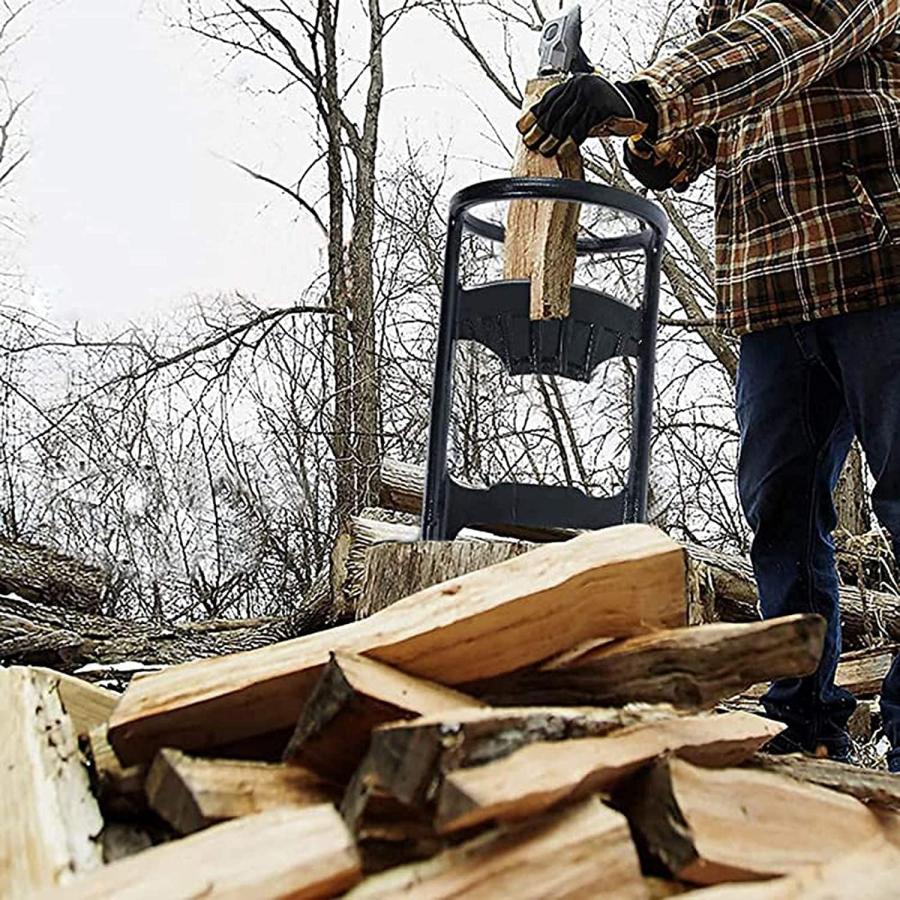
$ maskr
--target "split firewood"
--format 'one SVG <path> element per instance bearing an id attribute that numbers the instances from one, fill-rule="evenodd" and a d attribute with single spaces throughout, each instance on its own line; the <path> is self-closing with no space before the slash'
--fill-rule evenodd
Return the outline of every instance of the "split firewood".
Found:
<path id="1" fill-rule="evenodd" d="M 763 878 L 789 873 L 805 865 L 823 863 L 884 836 L 877 816 L 857 800 L 817 786 L 802 783 L 770 773 L 745 769 L 704 770 L 677 758 L 659 761 L 625 788 L 620 800 L 642 852 L 681 880 L 702 884 Z"/>
<path id="2" fill-rule="evenodd" d="M 61 890 L 46 894 L 46 900 L 155 900 L 193 900 L 197 898 L 253 898 L 257 900 L 332 897 L 350 888 L 360 879 L 360 862 L 354 843 L 341 818 L 329 803 L 302 809 L 283 808 L 260 813 L 217 825 L 182 839 L 150 848 L 143 852 L 111 864 Z"/>
<path id="3" fill-rule="evenodd" d="M 677 715 L 671 708 L 634 705 L 621 709 L 520 708 L 512 709 L 467 709 L 384 726 L 373 731 L 369 751 L 346 792 L 341 811 L 352 828 L 357 829 L 364 814 L 369 814 L 373 799 L 377 802 L 386 795 L 409 809 L 425 809 L 433 803 L 443 778 L 450 772 L 469 766 L 477 766 L 503 758 L 530 744 L 603 736 L 627 727 L 665 721 Z"/>
<path id="4" fill-rule="evenodd" d="M 689 892 L 681 896 L 692 900 L 843 900 L 848 897 L 854 900 L 889 900 L 897 895 L 897 886 L 900 881 L 900 851 L 882 841 L 876 841 L 857 850 L 837 855 L 834 859 L 819 865 L 803 867 L 790 875 L 770 880 L 741 884 L 730 884 Z"/>
<path id="5" fill-rule="evenodd" d="M 373 729 L 387 722 L 444 713 L 457 708 L 482 708 L 484 704 L 459 692 L 427 680 L 408 675 L 383 663 L 356 654 L 334 653 L 304 707 L 295 731 L 284 753 L 284 762 L 298 762 L 336 781 L 345 782 L 352 776 L 366 752 Z"/>
<path id="6" fill-rule="evenodd" d="M 439 832 L 453 832 L 488 821 L 526 818 L 564 800 L 597 791 L 609 791 L 659 755 L 671 752 L 700 764 L 722 766 L 743 762 L 783 729 L 782 725 L 760 717 L 738 712 L 721 715 L 688 716 L 651 724 L 633 726 L 607 736 L 555 743 L 542 742 L 529 745 L 498 761 L 453 772 L 446 776 L 438 794 L 436 822 Z"/>
<path id="7" fill-rule="evenodd" d="M 669 703 L 688 710 L 712 707 L 719 701 L 734 695 L 765 678 L 797 677 L 814 672 L 821 657 L 825 631 L 825 620 L 815 615 L 796 615 L 757 623 L 708 625 L 664 631 L 613 642 L 603 642 L 539 667 L 468 687 L 469 691 L 495 705 L 614 705 L 630 702 Z"/>
<path id="8" fill-rule="evenodd" d="M 758 754 L 748 761 L 747 766 L 789 777 L 799 781 L 830 788 L 867 803 L 891 809 L 900 810 L 900 779 L 894 774 L 881 770 L 866 769 L 827 759 L 816 759 L 800 755 L 775 756 L 764 754 Z"/>
<path id="9" fill-rule="evenodd" d="M 495 676 L 548 658 L 580 642 L 600 636 L 623 636 L 684 624 L 684 560 L 681 548 L 656 529 L 642 525 L 624 525 L 582 535 L 568 542 L 543 546 L 509 561 L 421 591 L 363 621 L 255 651 L 173 667 L 130 684 L 108 724 L 110 742 L 126 765 L 146 760 L 163 746 L 190 749 L 206 748 L 295 725 L 303 705 L 333 650 L 360 652 L 418 676 L 453 685 Z"/>
<path id="10" fill-rule="evenodd" d="M 531 279 L 530 315 L 532 319 L 556 318 L 568 316 L 570 307 L 570 293 L 576 262 L 576 241 L 580 208 L 579 204 L 542 200 L 517 200 L 511 202 L 508 211 L 504 249 L 506 279 Z M 547 158 L 529 148 L 519 139 L 512 169 L 512 176 L 584 179 L 584 168 L 579 147 L 570 141 L 555 157 Z M 523 110 L 528 109 L 542 97 L 545 92 L 562 81 L 561 75 L 531 79 L 526 83 Z"/>
<path id="11" fill-rule="evenodd" d="M 33 896 L 37 891 L 67 884 L 102 865 L 101 848 L 98 839 L 104 823 L 90 789 L 87 773 L 80 759 L 75 732 L 62 706 L 56 682 L 26 668 L 14 667 L 0 670 L 0 706 L 2 710 L 3 734 L 0 752 L 0 896 L 13 900 Z"/>
<path id="12" fill-rule="evenodd" d="M 107 726 L 103 724 L 90 730 L 81 744 L 88 762 L 94 792 L 105 814 L 128 818 L 139 815 L 146 811 L 146 798 L 144 792 L 144 785 L 147 769 L 146 763 L 124 767 L 107 739 Z"/>
<path id="13" fill-rule="evenodd" d="M 176 750 L 166 748 L 158 752 L 147 774 L 145 788 L 148 804 L 154 810 L 180 834 L 187 834 L 220 822 L 284 806 L 305 807 L 337 801 L 340 789 L 301 766 L 235 760 L 192 758 Z"/>
<path id="14" fill-rule="evenodd" d="M 418 900 L 441 900 L 461 897 L 488 900 L 498 897 L 514 897 L 520 900 L 601 896 L 640 900 L 649 896 L 642 877 L 626 819 L 593 797 L 576 805 L 518 827 L 489 832 L 424 862 L 392 870 L 367 880 L 347 895 L 354 900 L 385 900 L 389 898 L 414 897 Z"/>
<path id="15" fill-rule="evenodd" d="M 32 667 L 32 671 L 39 672 L 56 683 L 60 699 L 71 721 L 77 736 L 84 735 L 94 728 L 106 722 L 120 697 L 118 693 L 98 686 L 77 677 L 42 667 Z"/>

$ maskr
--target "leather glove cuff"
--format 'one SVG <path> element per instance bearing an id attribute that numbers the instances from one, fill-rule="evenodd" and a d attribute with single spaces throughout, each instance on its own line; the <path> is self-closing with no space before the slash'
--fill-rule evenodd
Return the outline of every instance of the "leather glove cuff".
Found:
<path id="1" fill-rule="evenodd" d="M 625 82 L 615 82 L 616 86 L 624 95 L 635 111 L 637 120 L 648 123 L 642 137 L 652 143 L 656 141 L 658 134 L 658 115 L 656 103 L 650 90 L 649 84 L 645 81 L 638 80 Z"/>

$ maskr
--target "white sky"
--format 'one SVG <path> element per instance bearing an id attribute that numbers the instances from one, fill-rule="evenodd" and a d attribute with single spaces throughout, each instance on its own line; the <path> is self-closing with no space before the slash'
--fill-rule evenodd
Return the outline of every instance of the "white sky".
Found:
<path id="1" fill-rule="evenodd" d="M 260 74 L 248 60 L 226 65 L 194 36 L 167 26 L 156 0 L 62 0 L 44 7 L 29 38 L 19 48 L 13 87 L 35 91 L 26 124 L 32 155 L 15 186 L 21 229 L 26 233 L 20 261 L 40 305 L 56 318 L 121 321 L 165 309 L 192 293 L 241 290 L 268 306 L 293 303 L 322 258 L 318 232 L 292 203 L 234 168 L 222 157 L 240 160 L 289 182 L 303 167 L 311 142 L 299 95 L 277 99 L 252 93 Z M 502 132 L 512 134 L 514 117 L 449 37 L 421 14 L 392 35 L 386 52 L 388 89 L 382 126 L 387 147 L 426 142 L 436 153 L 454 136 L 450 187 L 458 188 L 475 178 L 496 173 L 467 161 L 476 158 L 491 165 L 506 166 L 504 155 L 479 134 L 486 130 L 464 93 L 475 93 Z M 182 8 L 179 0 L 163 0 L 172 9 Z"/>

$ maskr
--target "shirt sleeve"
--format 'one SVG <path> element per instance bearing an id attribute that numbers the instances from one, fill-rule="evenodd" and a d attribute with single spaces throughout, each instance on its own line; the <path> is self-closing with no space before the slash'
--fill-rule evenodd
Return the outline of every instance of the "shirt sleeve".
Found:
<path id="1" fill-rule="evenodd" d="M 895 32 L 900 22 L 900 0 L 786 0 L 762 3 L 746 13 L 705 34 L 631 77 L 648 82 L 658 107 L 658 140 L 672 139 L 690 129 L 714 124 L 776 103 L 800 91 L 859 56 Z"/>

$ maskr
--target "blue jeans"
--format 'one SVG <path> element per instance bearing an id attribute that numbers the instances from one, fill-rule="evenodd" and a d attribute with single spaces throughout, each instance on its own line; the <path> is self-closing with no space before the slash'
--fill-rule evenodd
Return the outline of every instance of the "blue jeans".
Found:
<path id="1" fill-rule="evenodd" d="M 824 653 L 816 674 L 774 682 L 762 702 L 769 715 L 790 725 L 790 734 L 807 750 L 821 744 L 837 756 L 847 749 L 846 724 L 857 703 L 851 694 L 833 683 L 841 647 L 838 584 L 831 533 L 837 523 L 832 494 L 854 435 L 858 435 L 874 478 L 873 510 L 890 535 L 900 560 L 900 305 L 751 333 L 742 338 L 737 385 L 737 414 L 740 430 L 739 493 L 747 520 L 754 532 L 751 557 L 759 589 L 762 614 L 766 618 L 810 611 L 824 616 L 828 624 Z M 881 706 L 885 731 L 894 750 L 888 758 L 893 768 L 900 766 L 900 661 L 894 661 L 882 688 Z"/>

